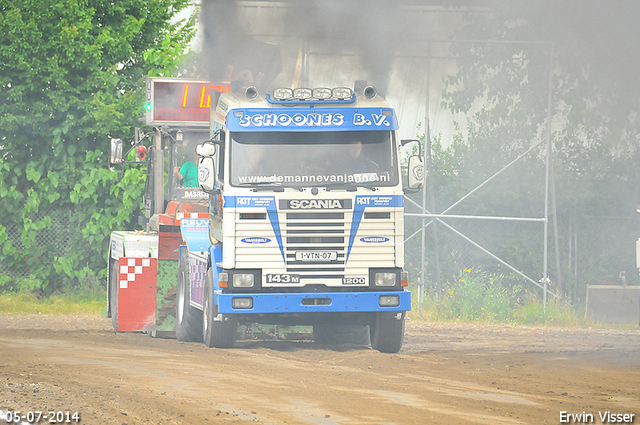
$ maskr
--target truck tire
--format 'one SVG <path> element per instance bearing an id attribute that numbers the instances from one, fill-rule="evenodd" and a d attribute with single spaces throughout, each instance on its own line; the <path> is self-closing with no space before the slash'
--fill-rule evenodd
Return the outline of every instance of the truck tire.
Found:
<path id="1" fill-rule="evenodd" d="M 370 341 L 370 332 L 366 325 L 350 325 L 328 324 L 317 324 L 313 326 L 313 333 L 314 341 L 319 344 L 335 345 L 346 344 L 369 345 Z"/>
<path id="2" fill-rule="evenodd" d="M 119 333 L 118 324 L 118 274 L 119 270 L 118 269 L 119 265 L 118 260 L 111 260 L 111 265 L 109 277 L 109 309 L 111 317 L 112 325 L 115 331 Z"/>
<path id="3" fill-rule="evenodd" d="M 224 348 L 231 348 L 235 344 L 237 325 L 237 318 L 233 315 L 218 315 L 218 307 L 214 302 L 214 294 L 211 268 L 206 273 L 204 293 L 202 322 L 203 336 L 204 343 L 207 347 Z"/>
<path id="4" fill-rule="evenodd" d="M 189 263 L 188 252 L 185 248 L 181 258 L 178 273 L 176 308 L 176 337 L 179 341 L 190 342 L 198 342 L 202 341 L 202 313 L 196 308 L 190 305 L 190 292 L 191 288 L 190 281 L 190 270 Z"/>
<path id="5" fill-rule="evenodd" d="M 371 334 L 371 342 L 372 348 L 384 353 L 397 353 L 400 349 L 402 345 L 404 336 L 404 322 L 405 312 L 379 312 L 375 314 L 374 322 L 370 324 Z"/>

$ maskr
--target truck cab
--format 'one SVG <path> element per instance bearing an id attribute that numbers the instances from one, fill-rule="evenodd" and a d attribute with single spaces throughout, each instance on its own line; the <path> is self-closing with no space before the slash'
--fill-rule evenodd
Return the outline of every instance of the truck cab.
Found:
<path id="1" fill-rule="evenodd" d="M 203 340 L 208 346 L 227 347 L 233 345 L 238 324 L 312 325 L 316 339 L 361 342 L 363 332 L 374 348 L 384 352 L 397 352 L 402 344 L 405 314 L 411 307 L 411 296 L 407 288 L 408 276 L 404 269 L 404 246 L 403 191 L 397 134 L 398 122 L 394 111 L 371 85 L 356 88 L 278 89 L 262 95 L 253 87 L 220 95 L 211 120 L 211 139 L 198 147 L 200 187 L 209 195 L 209 246 L 207 255 L 190 254 L 189 271 L 178 288 L 178 299 L 189 300 L 178 315 L 177 331 L 187 335 L 190 330 L 201 331 L 195 323 L 200 317 Z M 420 174 L 421 161 L 410 161 L 409 177 Z M 420 186 L 413 178 L 411 186 Z"/>

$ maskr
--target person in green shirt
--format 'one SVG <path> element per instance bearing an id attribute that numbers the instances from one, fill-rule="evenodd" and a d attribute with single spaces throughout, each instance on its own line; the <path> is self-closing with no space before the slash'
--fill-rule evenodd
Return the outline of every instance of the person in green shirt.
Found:
<path id="1" fill-rule="evenodd" d="M 177 180 L 182 180 L 182 187 L 199 187 L 198 178 L 198 168 L 197 164 L 199 157 L 198 155 L 194 153 L 195 157 L 195 161 L 188 161 L 184 163 L 181 167 L 174 167 L 174 174 Z"/>

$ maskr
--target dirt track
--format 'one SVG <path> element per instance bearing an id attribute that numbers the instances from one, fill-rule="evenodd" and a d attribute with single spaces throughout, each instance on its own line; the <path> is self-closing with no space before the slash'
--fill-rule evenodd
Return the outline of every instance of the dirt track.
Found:
<path id="1" fill-rule="evenodd" d="M 541 328 L 460 324 L 431 324 L 408 321 L 404 348 L 396 355 L 383 354 L 361 346 L 328 347 L 306 342 L 262 342 L 240 343 L 238 349 L 208 349 L 201 344 L 151 338 L 142 334 L 117 334 L 110 330 L 110 320 L 96 317 L 46 316 L 0 316 L 0 410 L 79 412 L 82 424 L 189 424 L 247 422 L 275 424 L 560 424 L 560 412 L 593 414 L 593 423 L 601 423 L 598 413 L 634 414 L 634 424 L 640 421 L 640 331 Z"/>

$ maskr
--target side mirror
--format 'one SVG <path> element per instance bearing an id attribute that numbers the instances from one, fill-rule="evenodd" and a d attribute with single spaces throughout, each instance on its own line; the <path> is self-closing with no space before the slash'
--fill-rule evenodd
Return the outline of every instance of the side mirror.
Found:
<path id="1" fill-rule="evenodd" d="M 408 164 L 408 188 L 414 190 L 418 190 L 423 187 L 424 173 L 424 162 L 422 157 L 418 156 L 410 156 Z"/>
<path id="2" fill-rule="evenodd" d="M 123 143 L 121 139 L 117 138 L 111 138 L 111 145 L 110 164 L 122 164 L 123 147 Z"/>
<path id="3" fill-rule="evenodd" d="M 418 156 L 421 157 L 422 157 L 422 147 L 421 142 L 417 139 L 404 139 L 400 142 L 403 147 L 408 144 L 412 143 L 416 143 L 418 146 Z"/>
<path id="4" fill-rule="evenodd" d="M 207 141 L 196 146 L 196 153 L 200 156 L 206 158 L 210 158 L 214 156 L 216 152 L 216 145 L 211 142 Z"/>
<path id="5" fill-rule="evenodd" d="M 200 188 L 204 191 L 208 193 L 215 189 L 215 175 L 216 177 L 214 159 L 210 156 L 202 156 L 200 159 L 198 166 L 198 179 Z M 195 152 L 198 152 L 197 148 Z M 203 145 L 199 145 L 199 147 Z M 203 154 L 197 153 L 201 155 Z"/>

